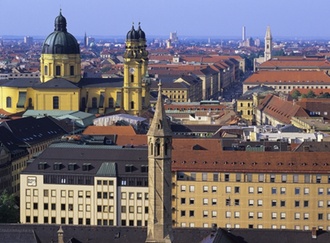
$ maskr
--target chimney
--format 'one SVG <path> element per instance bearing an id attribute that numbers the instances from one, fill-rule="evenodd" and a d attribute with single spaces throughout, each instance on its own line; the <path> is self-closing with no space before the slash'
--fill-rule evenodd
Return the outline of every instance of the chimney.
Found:
<path id="1" fill-rule="evenodd" d="M 61 225 L 58 231 L 57 230 L 58 238 L 58 243 L 64 243 L 64 239 L 63 235 L 64 231 L 63 232 L 62 227 Z"/>
<path id="2" fill-rule="evenodd" d="M 316 227 L 312 227 L 312 239 L 316 239 L 317 237 L 317 232 Z"/>

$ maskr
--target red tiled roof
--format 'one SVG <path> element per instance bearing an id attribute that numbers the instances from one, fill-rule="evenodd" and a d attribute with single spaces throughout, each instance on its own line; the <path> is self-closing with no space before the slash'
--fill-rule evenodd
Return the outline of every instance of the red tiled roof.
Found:
<path id="1" fill-rule="evenodd" d="M 291 122 L 291 118 L 295 116 L 304 117 L 309 117 L 309 116 L 303 108 L 296 104 L 290 101 L 287 101 L 279 97 L 272 94 L 268 94 L 261 102 L 257 108 L 259 110 L 263 110 L 264 113 L 285 124 L 290 124 Z"/>
<path id="2" fill-rule="evenodd" d="M 244 84 L 251 84 L 270 83 L 274 83 L 278 84 L 282 83 L 287 84 L 291 83 L 298 84 L 296 83 L 310 84 L 310 85 L 322 83 L 326 84 L 330 84 L 330 78 L 325 72 L 321 71 L 259 71 L 248 77 L 244 82 Z"/>
<path id="3" fill-rule="evenodd" d="M 83 134 L 86 135 L 114 135 L 112 134 L 121 135 L 136 135 L 136 133 L 133 127 L 131 126 L 89 126 L 84 130 Z"/>

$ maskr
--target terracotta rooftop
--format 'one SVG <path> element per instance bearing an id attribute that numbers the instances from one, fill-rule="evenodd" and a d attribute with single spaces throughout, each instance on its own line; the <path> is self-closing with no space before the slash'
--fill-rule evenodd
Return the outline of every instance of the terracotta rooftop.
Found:
<path id="1" fill-rule="evenodd" d="M 89 126 L 84 130 L 83 134 L 86 135 L 114 135 L 112 134 L 121 135 L 136 135 L 136 133 L 133 127 L 131 126 Z"/>
<path id="2" fill-rule="evenodd" d="M 291 117 L 297 116 L 302 117 L 309 117 L 309 116 L 303 108 L 295 104 L 291 101 L 288 101 L 281 98 L 272 94 L 268 94 L 261 102 L 257 108 L 258 110 L 262 110 L 264 113 L 285 124 L 290 124 L 291 122 Z"/>
<path id="3" fill-rule="evenodd" d="M 279 84 L 283 83 L 287 85 L 289 83 L 296 83 L 294 84 L 300 83 L 313 85 L 314 84 L 330 84 L 330 77 L 325 72 L 321 71 L 260 71 L 256 72 L 245 80 L 243 84 L 255 84 L 266 83 Z"/>

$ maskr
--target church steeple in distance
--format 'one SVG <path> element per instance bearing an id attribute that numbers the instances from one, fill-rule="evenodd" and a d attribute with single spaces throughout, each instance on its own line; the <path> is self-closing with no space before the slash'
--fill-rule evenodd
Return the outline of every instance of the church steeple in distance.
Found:
<path id="1" fill-rule="evenodd" d="M 161 83 L 159 83 L 158 96 L 154 116 L 147 134 L 148 138 L 148 177 L 149 199 L 149 208 L 148 215 L 149 213 L 146 243 L 169 243 L 173 242 L 172 222 L 171 201 L 171 168 L 172 146 L 172 132 L 166 118 L 162 96 Z"/>
<path id="2" fill-rule="evenodd" d="M 267 26 L 267 28 L 265 38 L 265 44 L 264 57 L 265 61 L 267 61 L 271 59 L 272 57 L 272 36 L 270 26 Z"/>

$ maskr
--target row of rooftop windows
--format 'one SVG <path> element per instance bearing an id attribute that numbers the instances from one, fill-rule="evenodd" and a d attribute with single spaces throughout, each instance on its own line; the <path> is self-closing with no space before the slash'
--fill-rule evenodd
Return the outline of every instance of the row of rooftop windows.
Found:
<path id="1" fill-rule="evenodd" d="M 261 173 L 257 174 L 247 173 L 200 173 L 192 172 L 188 173 L 184 172 L 177 172 L 177 180 L 192 181 L 203 181 L 226 182 L 260 182 L 273 183 L 277 182 L 286 183 L 330 183 L 330 175 L 313 174 L 277 174 Z"/>

